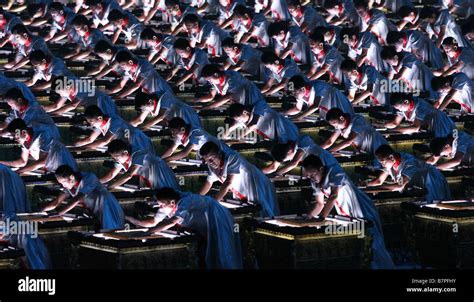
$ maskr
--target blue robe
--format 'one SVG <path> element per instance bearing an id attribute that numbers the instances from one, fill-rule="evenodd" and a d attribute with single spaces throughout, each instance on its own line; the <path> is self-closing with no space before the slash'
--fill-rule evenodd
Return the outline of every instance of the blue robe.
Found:
<path id="1" fill-rule="evenodd" d="M 445 200 L 450 200 L 451 198 L 450 189 L 446 180 L 442 173 L 433 166 L 429 165 L 409 154 L 401 153 L 401 160 L 397 169 L 385 170 L 397 184 L 404 176 L 409 177 L 409 182 L 407 186 L 417 186 L 421 188 L 426 188 L 427 192 L 425 198 L 428 203 L 433 203 Z"/>
<path id="2" fill-rule="evenodd" d="M 104 126 L 99 129 L 94 130 L 99 131 L 105 136 L 109 132 L 113 134 L 116 139 L 120 139 L 124 141 L 129 143 L 132 147 L 132 152 L 140 150 L 151 154 L 155 154 L 154 146 L 148 136 L 147 136 L 139 129 L 132 126 L 125 121 L 119 116 L 109 117 L 108 121 Z"/>
<path id="3" fill-rule="evenodd" d="M 420 58 L 423 63 L 429 62 L 431 68 L 436 69 L 440 68 L 444 65 L 443 61 L 443 57 L 441 51 L 429 38 L 426 34 L 419 31 L 411 30 L 406 31 L 407 37 L 407 45 L 403 47 L 403 50 L 409 52 L 415 52 L 417 57 Z"/>
<path id="4" fill-rule="evenodd" d="M 182 145 L 185 147 L 190 144 L 195 146 L 192 151 L 199 151 L 204 144 L 210 141 L 213 142 L 219 146 L 220 150 L 222 150 L 226 153 L 233 152 L 233 150 L 226 144 L 222 141 L 211 135 L 204 130 L 200 128 L 195 128 L 190 130 L 186 137 L 180 140 L 176 138 L 175 143 Z"/>
<path id="5" fill-rule="evenodd" d="M 219 95 L 227 95 L 231 96 L 233 102 L 241 104 L 245 106 L 249 106 L 254 105 L 258 103 L 266 103 L 265 99 L 260 90 L 253 82 L 248 80 L 238 72 L 230 70 L 225 71 L 225 80 L 222 86 L 212 84 L 214 90 L 216 90 Z"/>
<path id="6" fill-rule="evenodd" d="M 324 165 L 324 166 L 331 167 L 335 171 L 339 172 L 343 172 L 343 170 L 336 158 L 328 151 L 324 149 L 314 142 L 310 136 L 306 135 L 301 135 L 298 139 L 295 146 L 295 154 L 300 149 L 304 154 L 302 160 L 303 160 L 310 155 L 314 155 L 319 157 Z"/>
<path id="7" fill-rule="evenodd" d="M 182 193 L 181 198 L 177 204 L 177 209 L 174 216 L 179 218 L 179 224 L 192 230 L 207 238 L 206 261 L 206 265 L 208 269 L 242 269 L 242 260 L 239 234 L 234 231 L 235 222 L 230 212 L 213 198 L 190 193 Z"/>
<path id="8" fill-rule="evenodd" d="M 124 72 L 127 77 L 134 82 L 136 82 L 142 79 L 144 80 L 141 87 L 145 92 L 149 93 L 153 93 L 157 92 L 160 93 L 164 92 L 168 92 L 172 93 L 173 91 L 169 84 L 165 81 L 150 62 L 145 59 L 139 59 L 137 65 L 136 71 L 126 71 Z"/>
<path id="9" fill-rule="evenodd" d="M 462 166 L 472 167 L 474 164 L 474 138 L 463 131 L 458 131 L 458 138 L 453 141 L 452 146 L 452 150 L 451 157 L 453 158 L 458 152 L 463 154 L 461 162 Z"/>
<path id="10" fill-rule="evenodd" d="M 126 171 L 132 166 L 135 165 L 139 166 L 137 174 L 140 178 L 141 186 L 146 186 L 156 190 L 165 187 L 169 187 L 179 191 L 179 186 L 173 172 L 166 163 L 160 157 L 142 152 L 143 151 L 137 151 L 131 154 L 130 163 L 124 165 L 117 162 L 115 166 Z"/>
<path id="11" fill-rule="evenodd" d="M 34 269 L 39 269 L 43 270 L 52 268 L 49 254 L 48 250 L 40 236 L 31 236 L 31 234 L 19 233 L 21 234 L 11 234 L 7 235 L 4 239 L 6 240 L 13 246 L 24 250 L 27 261 L 29 268 Z"/>
<path id="12" fill-rule="evenodd" d="M 86 108 L 93 105 L 98 106 L 104 114 L 111 117 L 119 115 L 117 107 L 113 99 L 108 95 L 102 91 L 95 87 L 93 94 L 83 92 L 78 93 L 74 98 L 74 100 L 80 100 L 80 105 Z"/>
<path id="13" fill-rule="evenodd" d="M 267 107 L 262 114 L 256 114 L 253 108 L 252 113 L 249 120 L 250 122 L 254 117 L 258 116 L 257 127 L 257 133 L 261 135 L 265 138 L 281 143 L 285 143 L 291 140 L 296 141 L 299 136 L 299 130 L 297 126 L 291 121 L 282 115 L 271 108 Z"/>
<path id="14" fill-rule="evenodd" d="M 28 152 L 30 157 L 37 161 L 42 153 L 47 153 L 45 165 L 46 171 L 54 173 L 57 168 L 61 165 L 67 164 L 77 171 L 77 165 L 75 160 L 70 152 L 57 138 L 49 125 L 41 124 L 33 124 L 33 136 L 31 140 L 27 145 L 23 144 L 22 149 Z"/>
<path id="15" fill-rule="evenodd" d="M 231 189 L 234 195 L 234 198 L 241 199 L 247 199 L 248 201 L 260 204 L 262 208 L 262 216 L 267 217 L 271 217 L 279 215 L 279 210 L 276 195 L 275 187 L 268 177 L 259 169 L 244 159 L 241 155 L 236 152 L 224 154 L 224 163 L 222 173 L 210 167 L 207 181 L 213 183 L 216 181 L 223 183 L 229 174 L 234 176 L 231 186 Z"/>
<path id="16" fill-rule="evenodd" d="M 32 92 L 29 87 L 27 87 L 24 83 L 18 82 L 14 80 L 4 76 L 4 75 L 1 71 L 0 74 L 0 95 L 5 95 L 10 88 L 15 88 L 20 89 L 23 94 L 23 95 L 28 101 L 31 106 L 37 105 L 39 104 L 36 98 Z"/>
<path id="17" fill-rule="evenodd" d="M 356 135 L 355 139 L 352 143 L 353 147 L 359 152 L 367 153 L 372 154 L 382 145 L 388 145 L 388 143 L 384 137 L 378 132 L 375 129 L 363 116 L 359 114 L 355 114 L 351 119 L 350 123 L 345 129 L 339 130 L 335 130 L 340 132 L 342 136 L 347 139 L 353 133 L 357 134 Z"/>
<path id="18" fill-rule="evenodd" d="M 8 167 L 0 164 L 0 211 L 7 215 L 30 212 L 30 204 L 27 197 L 25 185 L 24 185 L 23 181 L 19 175 Z"/>
<path id="19" fill-rule="evenodd" d="M 329 168 L 321 184 L 317 185 L 312 182 L 312 186 L 316 193 L 321 193 L 328 197 L 331 195 L 331 187 L 339 187 L 338 197 L 334 206 L 339 215 L 368 220 L 372 222 L 373 226 L 369 231 L 373 237 L 372 246 L 372 253 L 373 257 L 371 263 L 371 268 L 376 269 L 388 269 L 395 268 L 392 259 L 385 246 L 382 228 L 378 212 L 372 200 L 361 190 L 356 186 L 344 172 L 339 172 Z"/>
<path id="20" fill-rule="evenodd" d="M 76 189 L 68 190 L 71 196 L 74 197 L 81 193 L 85 194 L 84 204 L 93 214 L 96 217 L 100 220 L 102 229 L 106 230 L 115 229 L 122 229 L 124 225 L 124 212 L 114 195 L 107 190 L 100 182 L 96 175 L 89 173 L 81 173 L 82 177 L 77 188 Z"/>
<path id="21" fill-rule="evenodd" d="M 320 80 L 315 80 L 310 82 L 311 88 L 309 96 L 301 99 L 297 99 L 297 108 L 301 110 L 305 104 L 309 107 L 313 106 L 316 100 L 316 97 L 320 99 L 318 107 L 319 109 L 319 117 L 324 120 L 328 111 L 333 108 L 338 108 L 345 113 L 352 115 L 355 114 L 351 103 L 347 97 L 338 89 L 332 85 Z"/>
<path id="22" fill-rule="evenodd" d="M 165 119 L 168 121 L 175 117 L 179 117 L 183 119 L 186 123 L 191 125 L 192 128 L 202 128 L 201 119 L 195 110 L 190 106 L 184 102 L 179 99 L 171 93 L 165 92 L 160 95 L 156 109 L 151 112 L 151 116 L 158 116 L 160 109 L 165 110 Z"/>
<path id="23" fill-rule="evenodd" d="M 433 132 L 435 137 L 444 137 L 449 135 L 456 127 L 454 123 L 448 115 L 444 112 L 435 108 L 424 100 L 422 99 L 415 99 L 415 105 L 412 111 L 408 112 L 398 112 L 405 120 L 412 123 L 416 120 L 420 120 L 422 129 L 426 129 L 428 131 Z"/>
<path id="24" fill-rule="evenodd" d="M 390 106 L 389 101 L 389 95 L 387 92 L 387 87 L 386 87 L 389 82 L 387 78 L 382 75 L 372 66 L 366 65 L 362 67 L 362 75 L 357 79 L 353 81 L 351 79 L 349 90 L 359 92 L 361 93 L 367 91 L 370 85 L 372 88 L 372 92 L 370 95 L 370 99 L 369 103 L 378 106 Z"/>

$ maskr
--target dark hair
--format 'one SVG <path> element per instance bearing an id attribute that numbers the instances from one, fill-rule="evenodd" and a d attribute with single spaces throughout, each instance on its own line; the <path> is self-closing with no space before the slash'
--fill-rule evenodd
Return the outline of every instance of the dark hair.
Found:
<path id="1" fill-rule="evenodd" d="M 141 107 L 147 104 L 150 99 L 156 99 L 157 96 L 154 94 L 149 94 L 144 92 L 138 91 L 140 92 L 137 92 L 134 99 L 135 109 L 137 111 L 141 111 Z"/>
<path id="2" fill-rule="evenodd" d="M 109 154 L 113 154 L 125 151 L 128 151 L 130 154 L 132 149 L 131 146 L 129 144 L 120 139 L 114 139 L 116 140 L 112 140 L 108 145 L 108 149 L 107 150 Z"/>
<path id="3" fill-rule="evenodd" d="M 199 152 L 200 156 L 205 156 L 212 153 L 215 154 L 219 154 L 221 151 L 218 145 L 215 143 L 211 141 L 207 141 L 200 149 Z"/>
<path id="4" fill-rule="evenodd" d="M 420 14 L 419 16 L 421 20 L 425 20 L 434 16 L 437 16 L 438 14 L 438 13 L 435 8 L 434 8 L 431 6 L 422 6 L 424 7 L 420 10 Z"/>
<path id="5" fill-rule="evenodd" d="M 239 103 L 233 103 L 232 106 L 231 104 L 227 110 L 228 116 L 231 118 L 233 118 L 241 116 L 245 110 L 250 110 L 243 105 Z"/>
<path id="6" fill-rule="evenodd" d="M 358 39 L 360 32 L 360 30 L 354 27 L 349 27 L 347 28 L 343 28 L 340 32 L 340 37 L 344 37 L 343 38 L 347 36 L 348 38 L 352 38 L 352 36 L 356 36 Z"/>
<path id="7" fill-rule="evenodd" d="M 72 20 L 71 24 L 74 26 L 80 26 L 78 27 L 89 26 L 90 28 L 91 23 L 85 16 L 81 15 L 76 15 Z"/>
<path id="8" fill-rule="evenodd" d="M 412 12 L 416 12 L 416 11 L 413 7 L 407 6 L 401 6 L 397 12 L 397 13 L 400 18 L 404 18 L 409 16 Z"/>
<path id="9" fill-rule="evenodd" d="M 442 43 L 443 46 L 459 46 L 459 45 L 455 38 L 451 37 L 448 37 L 444 39 Z"/>
<path id="10" fill-rule="evenodd" d="M 275 61 L 277 61 L 281 63 L 285 61 L 283 60 L 276 55 L 273 51 L 264 51 L 261 56 L 261 60 L 262 64 L 275 64 Z"/>
<path id="11" fill-rule="evenodd" d="M 326 117 L 326 121 L 330 122 L 331 121 L 337 120 L 344 116 L 345 118 L 345 114 L 341 109 L 337 108 L 332 108 L 327 112 Z"/>
<path id="12" fill-rule="evenodd" d="M 52 2 L 48 7 L 49 12 L 54 11 L 61 12 L 59 11 L 64 11 L 64 5 L 62 3 L 58 2 Z"/>
<path id="13" fill-rule="evenodd" d="M 22 131 L 28 129 L 28 127 L 24 120 L 20 118 L 16 118 L 9 123 L 6 130 L 10 133 L 14 133 L 18 130 Z"/>
<path id="14" fill-rule="evenodd" d="M 393 58 L 397 55 L 398 55 L 398 52 L 397 52 L 395 47 L 393 46 L 383 46 L 381 53 L 381 58 L 384 60 L 392 59 Z"/>
<path id="15" fill-rule="evenodd" d="M 234 39 L 230 37 L 223 40 L 222 45 L 221 45 L 224 49 L 224 47 L 228 48 L 232 48 L 236 47 L 240 49 L 242 45 L 238 43 L 235 43 Z"/>
<path id="16" fill-rule="evenodd" d="M 30 33 L 26 26 L 22 24 L 17 24 L 12 28 L 11 33 L 14 35 L 22 35 L 26 33 L 26 34 L 30 35 Z"/>
<path id="17" fill-rule="evenodd" d="M 24 105 L 29 103 L 28 99 L 25 98 L 21 90 L 17 88 L 12 88 L 8 90 L 5 95 L 5 99 L 12 99 L 16 101 L 16 100 L 21 99 L 20 104 Z"/>
<path id="18" fill-rule="evenodd" d="M 443 149 L 446 144 L 449 144 L 450 137 L 435 137 L 430 143 L 430 149 L 433 155 L 436 156 L 440 156 L 441 153 Z"/>
<path id="19" fill-rule="evenodd" d="M 273 146 L 271 150 L 271 154 L 275 162 L 283 162 L 287 155 L 289 150 L 293 147 L 294 143 L 293 141 L 290 141 L 286 143 L 278 143 Z"/>
<path id="20" fill-rule="evenodd" d="M 463 35 L 474 32 L 474 16 L 472 13 L 463 23 L 461 26 L 461 30 Z"/>
<path id="21" fill-rule="evenodd" d="M 141 32 L 140 37 L 140 39 L 145 40 L 152 40 L 154 36 L 159 36 L 153 29 L 152 27 L 148 26 Z"/>
<path id="22" fill-rule="evenodd" d="M 447 84 L 451 84 L 452 80 L 452 76 L 439 76 L 437 77 L 433 77 L 431 81 L 431 86 L 434 91 L 439 91 L 443 86 Z"/>
<path id="23" fill-rule="evenodd" d="M 326 0 L 324 3 L 324 8 L 327 9 L 335 7 L 336 5 L 340 5 L 342 4 L 341 1 L 337 0 Z"/>
<path id="24" fill-rule="evenodd" d="M 288 85 L 292 85 L 294 90 L 296 90 L 300 89 L 304 87 L 308 84 L 306 80 L 300 75 L 296 75 L 292 77 L 291 77 L 288 83 Z"/>
<path id="25" fill-rule="evenodd" d="M 386 38 L 387 44 L 394 46 L 392 45 L 396 44 L 400 39 L 403 39 L 406 35 L 406 33 L 404 32 L 394 31 L 390 31 L 387 35 L 387 40 Z"/>
<path id="26" fill-rule="evenodd" d="M 35 50 L 29 54 L 29 59 L 32 64 L 38 64 L 42 63 L 43 60 L 49 60 L 50 58 L 50 56 L 45 54 L 43 51 L 38 49 L 39 50 Z"/>
<path id="27" fill-rule="evenodd" d="M 70 165 L 61 165 L 56 169 L 55 174 L 56 177 L 67 178 L 71 176 L 71 175 L 75 175 L 77 174 Z"/>
<path id="28" fill-rule="evenodd" d="M 88 6 L 95 6 L 99 4 L 102 4 L 103 1 L 101 0 L 86 0 L 85 3 Z"/>
<path id="29" fill-rule="evenodd" d="M 393 106 L 401 103 L 405 100 L 414 101 L 413 96 L 412 94 L 404 93 L 396 92 L 398 93 L 391 93 L 390 96 L 390 104 Z"/>
<path id="30" fill-rule="evenodd" d="M 136 59 L 136 57 L 127 50 L 120 50 L 116 55 L 116 57 L 115 58 L 118 63 L 122 63 L 130 61 L 130 60 L 135 61 Z"/>
<path id="31" fill-rule="evenodd" d="M 184 38 L 178 38 L 174 43 L 174 48 L 177 49 L 182 50 L 186 50 L 188 47 L 191 48 L 190 41 Z"/>
<path id="32" fill-rule="evenodd" d="M 179 0 L 165 0 L 165 3 L 166 7 L 172 7 L 177 6 L 175 5 L 181 6 L 181 4 Z"/>
<path id="33" fill-rule="evenodd" d="M 255 13 L 253 10 L 243 5 L 240 4 L 235 7 L 233 12 L 236 17 L 243 17 L 247 14 L 252 19 Z"/>
<path id="34" fill-rule="evenodd" d="M 44 4 L 34 3 L 30 4 L 28 4 L 26 9 L 28 16 L 32 17 L 33 16 L 41 9 L 42 9 L 46 6 Z"/>
<path id="35" fill-rule="evenodd" d="M 110 22 L 114 22 L 125 18 L 127 16 L 118 9 L 112 9 L 109 13 L 108 17 L 107 18 Z"/>
<path id="36" fill-rule="evenodd" d="M 96 105 L 92 105 L 87 107 L 84 113 L 84 117 L 86 118 L 95 119 L 99 117 L 103 117 L 105 116 L 101 109 L 97 106 Z"/>
<path id="37" fill-rule="evenodd" d="M 294 7 L 296 8 L 297 6 L 301 6 L 301 1 L 299 0 L 288 0 L 287 3 L 288 7 Z"/>
<path id="38" fill-rule="evenodd" d="M 325 43 L 324 36 L 322 33 L 318 32 L 313 32 L 309 37 L 309 38 L 312 42 L 319 43 Z"/>
<path id="39" fill-rule="evenodd" d="M 313 155 L 315 154 L 310 154 L 303 160 L 302 167 L 306 169 L 308 168 L 319 169 L 325 166 L 319 156 Z"/>
<path id="40" fill-rule="evenodd" d="M 355 62 L 351 59 L 346 59 L 341 63 L 340 67 L 341 71 L 346 72 L 351 72 L 354 70 L 359 70 L 358 66 L 357 66 L 356 62 Z"/>
<path id="41" fill-rule="evenodd" d="M 201 77 L 205 78 L 213 76 L 217 73 L 219 75 L 224 73 L 217 64 L 208 64 L 204 66 L 201 71 Z"/>
<path id="42" fill-rule="evenodd" d="M 168 127 L 171 129 L 177 129 L 186 128 L 188 125 L 182 118 L 178 117 L 173 117 L 168 123 Z"/>
<path id="43" fill-rule="evenodd" d="M 179 192 L 172 188 L 168 187 L 162 187 L 164 188 L 157 189 L 155 192 L 155 198 L 160 201 L 165 203 L 168 201 L 174 200 L 176 201 L 180 200 L 181 196 Z"/>
<path id="44" fill-rule="evenodd" d="M 278 22 L 271 23 L 268 27 L 267 32 L 270 37 L 277 35 L 282 31 L 285 32 L 287 32 L 289 27 L 289 22 L 285 21 L 276 21 Z"/>
<path id="45" fill-rule="evenodd" d="M 319 34 L 325 35 L 327 32 L 331 30 L 331 28 L 329 27 L 322 26 L 318 26 L 312 31 L 314 32 L 321 33 Z"/>
<path id="46" fill-rule="evenodd" d="M 97 53 L 101 54 L 105 53 L 110 49 L 111 51 L 114 47 L 110 41 L 106 39 L 100 39 L 96 44 L 94 48 L 94 52 Z"/>
<path id="47" fill-rule="evenodd" d="M 368 4 L 366 0 L 354 0 L 353 2 L 356 9 L 361 8 L 367 8 L 368 10 Z"/>
<path id="48" fill-rule="evenodd" d="M 396 154 L 396 153 L 389 145 L 385 144 L 378 147 L 375 152 L 375 155 L 377 158 L 384 159 L 392 155 Z"/>
<path id="49" fill-rule="evenodd" d="M 183 18 L 183 22 L 184 24 L 188 24 L 190 23 L 194 24 L 199 22 L 199 18 L 198 15 L 194 14 L 188 14 Z"/>

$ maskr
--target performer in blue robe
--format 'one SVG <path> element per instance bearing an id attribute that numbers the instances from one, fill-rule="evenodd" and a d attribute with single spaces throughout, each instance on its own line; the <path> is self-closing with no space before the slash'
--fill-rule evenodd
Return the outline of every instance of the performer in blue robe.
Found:
<path id="1" fill-rule="evenodd" d="M 7 215 L 19 213 L 23 213 L 30 212 L 30 204 L 27 197 L 26 190 L 24 183 L 20 176 L 8 167 L 0 163 L 0 212 L 1 212 Z"/>
<path id="2" fill-rule="evenodd" d="M 141 126 L 141 128 L 147 129 L 163 121 L 168 122 L 175 117 L 180 117 L 188 124 L 189 124 L 194 128 L 202 128 L 201 119 L 195 110 L 190 106 L 172 94 L 167 92 L 158 94 L 158 93 L 153 94 L 141 93 L 140 92 L 135 95 L 135 107 L 139 114 L 135 119 L 130 122 L 135 127 Z M 151 120 L 145 121 L 148 116 L 151 116 Z"/>
<path id="3" fill-rule="evenodd" d="M 60 97 L 55 103 L 44 107 L 46 111 L 52 114 L 59 115 L 75 110 L 80 106 L 84 108 L 94 105 L 100 108 L 103 113 L 108 116 L 114 116 L 118 115 L 118 109 L 113 99 L 103 91 L 96 87 L 88 87 L 91 89 L 83 89 L 76 84 L 79 79 L 73 76 L 60 76 L 52 79 L 52 83 L 51 90 L 56 92 Z M 72 85 L 67 85 L 68 83 L 72 83 Z"/>
<path id="4" fill-rule="evenodd" d="M 376 150 L 375 154 L 383 169 L 379 176 L 375 179 L 367 183 L 367 186 L 378 186 L 377 189 L 382 189 L 390 191 L 402 191 L 408 186 L 417 186 L 420 188 L 424 188 L 428 191 L 424 199 L 429 203 L 436 203 L 445 200 L 450 200 L 451 196 L 449 187 L 447 181 L 441 172 L 431 165 L 429 165 L 409 154 L 395 152 L 389 145 L 382 145 Z M 388 185 L 382 185 L 389 175 L 396 184 Z"/>
<path id="5" fill-rule="evenodd" d="M 284 143 L 279 143 L 273 146 L 271 152 L 274 161 L 268 166 L 263 168 L 262 171 L 266 174 L 274 173 L 278 175 L 283 175 L 289 172 L 295 168 L 308 156 L 312 154 L 317 156 L 322 160 L 324 165 L 330 167 L 338 171 L 343 171 L 339 163 L 333 155 L 314 142 L 310 136 L 306 135 L 301 135 L 298 139 Z M 282 168 L 281 165 L 285 165 Z"/>
<path id="6" fill-rule="evenodd" d="M 34 171 L 38 169 L 44 169 L 45 171 L 54 173 L 58 166 L 66 164 L 70 166 L 76 171 L 78 170 L 76 162 L 69 150 L 59 141 L 55 137 L 48 125 L 38 123 L 29 128 L 24 121 L 20 119 L 14 119 L 8 126 L 7 130 L 13 135 L 15 140 L 20 144 L 22 148 L 20 158 L 12 161 L 0 161 L 2 163 L 8 166 L 17 167 L 21 168 L 16 173 L 24 173 Z M 29 161 L 30 157 L 33 160 Z"/>
<path id="7" fill-rule="evenodd" d="M 233 150 L 222 141 L 213 136 L 200 127 L 194 129 L 192 125 L 188 124 L 181 118 L 175 116 L 168 124 L 169 129 L 171 132 L 174 143 L 168 148 L 164 152 L 161 156 L 166 162 L 183 159 L 189 155 L 191 151 L 198 151 L 207 142 L 211 141 L 217 144 L 225 153 L 233 152 Z M 184 146 L 184 149 L 175 153 L 175 152 L 179 146 Z M 197 154 L 197 158 L 199 158 L 199 154 Z"/>
<path id="8" fill-rule="evenodd" d="M 148 60 L 135 57 L 128 51 L 119 51 L 116 56 L 115 59 L 120 66 L 124 70 L 124 75 L 120 83 L 109 92 L 118 93 L 118 97 L 121 98 L 128 96 L 140 88 L 147 93 L 154 93 L 173 92 L 172 88 L 169 85 L 161 76 L 152 64 Z M 125 86 L 129 80 L 133 84 Z"/>
<path id="9" fill-rule="evenodd" d="M 254 111 L 259 110 L 254 107 L 246 107 L 240 104 L 232 104 L 228 110 L 230 118 L 234 120 L 228 129 L 226 135 L 225 133 L 224 138 L 230 135 L 236 129 L 240 127 L 246 128 L 242 136 L 243 138 L 254 131 L 264 139 L 266 139 L 277 142 L 282 143 L 288 142 L 290 140 L 296 140 L 299 136 L 299 129 L 294 123 L 276 111 L 269 107 L 265 108 L 263 114 L 258 114 Z"/>
<path id="10" fill-rule="evenodd" d="M 52 119 L 45 111 L 37 102 L 30 103 L 30 98 L 26 97 L 23 93 L 21 89 L 17 88 L 12 88 L 6 92 L 5 96 L 5 100 L 12 110 L 5 120 L 5 122 L 0 126 L 3 130 L 13 119 L 19 118 L 23 119 L 28 126 L 31 126 L 37 123 L 48 125 L 50 128 L 51 133 L 56 139 L 60 140 L 60 136 L 59 131 L 56 125 Z"/>
<path id="11" fill-rule="evenodd" d="M 427 163 L 436 165 L 439 170 L 451 169 L 459 165 L 466 167 L 472 167 L 474 164 L 474 138 L 463 131 L 457 131 L 457 128 L 452 134 L 445 137 L 438 137 L 433 139 L 430 143 L 430 148 L 433 155 L 427 160 Z M 442 157 L 448 158 L 446 161 L 440 162 L 438 160 Z"/>
<path id="12" fill-rule="evenodd" d="M 94 130 L 90 136 L 75 143 L 76 147 L 92 149 L 90 148 L 104 147 L 114 139 L 121 139 L 127 141 L 132 147 L 134 152 L 140 150 L 151 154 L 155 154 L 154 147 L 150 139 L 140 130 L 132 126 L 118 116 L 114 116 L 110 117 L 106 115 L 96 106 L 88 106 L 84 114 L 84 115 L 89 125 L 93 126 Z M 100 134 L 104 137 L 99 138 Z"/>
<path id="13" fill-rule="evenodd" d="M 140 187 L 146 187 L 154 189 L 159 189 L 165 187 L 170 187 L 179 191 L 179 186 L 173 172 L 163 160 L 159 157 L 139 150 L 139 151 L 132 152 L 132 147 L 125 142 L 117 139 L 112 141 L 108 147 L 108 151 L 111 156 L 116 162 L 115 167 L 100 179 L 102 183 L 109 183 L 107 188 L 111 189 L 124 184 L 134 176 L 139 176 L 140 180 Z M 119 177 L 119 173 L 123 170 L 125 173 Z"/>
<path id="14" fill-rule="evenodd" d="M 386 122 L 384 126 L 395 131 L 406 134 L 415 133 L 422 129 L 433 133 L 435 137 L 441 137 L 449 135 L 456 128 L 454 123 L 446 113 L 438 109 L 436 109 L 426 101 L 422 99 L 414 97 L 413 95 L 404 93 L 392 93 L 390 97 L 391 104 L 397 112 L 396 116 L 392 121 Z M 413 124 L 410 126 L 401 126 L 403 120 Z"/>
<path id="15" fill-rule="evenodd" d="M 277 201 L 275 188 L 272 182 L 258 168 L 247 161 L 241 155 L 236 152 L 228 153 L 222 152 L 218 145 L 212 142 L 208 142 L 202 146 L 199 152 L 209 169 L 209 174 L 207 180 L 200 190 L 200 194 L 204 195 L 208 194 L 214 182 L 218 181 L 222 184 L 219 191 L 215 197 L 216 200 L 223 200 L 228 192 L 232 191 L 234 199 L 245 200 L 260 204 L 262 208 L 262 216 L 267 217 L 272 217 L 279 214 L 279 210 Z"/>
<path id="16" fill-rule="evenodd" d="M 161 211 L 156 214 L 167 213 L 169 219 L 160 220 L 157 216 L 152 223 L 143 224 L 143 222 L 127 217 L 128 220 L 135 224 L 150 227 L 149 232 L 157 232 L 165 230 L 177 225 L 187 228 L 199 234 L 205 238 L 207 243 L 205 260 L 207 269 L 242 269 L 242 260 L 239 233 L 235 231 L 235 222 L 230 212 L 217 201 L 210 197 L 189 193 L 182 193 L 170 188 L 164 188 L 157 190 L 155 195 L 157 200 L 161 207 Z"/>
<path id="17" fill-rule="evenodd" d="M 311 180 L 312 185 L 315 192 L 315 198 L 316 204 L 308 215 L 325 219 L 334 207 L 339 215 L 367 220 L 373 223 L 373 227 L 369 231 L 373 237 L 372 246 L 372 255 L 371 268 L 378 269 L 393 269 L 394 265 L 392 259 L 385 246 L 382 228 L 378 212 L 372 200 L 352 182 L 348 176 L 343 172 L 339 172 L 330 167 L 324 165 L 319 157 L 310 154 L 303 162 L 303 175 Z"/>
<path id="18" fill-rule="evenodd" d="M 123 210 L 114 195 L 107 190 L 100 182 L 95 174 L 84 172 L 75 172 L 70 166 L 62 165 L 56 170 L 55 175 L 58 182 L 62 185 L 66 192 L 61 192 L 59 196 L 52 202 L 43 208 L 44 211 L 49 211 L 55 209 L 60 206 L 62 202 L 71 197 L 70 201 L 66 207 L 61 209 L 59 214 L 63 215 L 81 203 L 86 208 L 96 217 L 100 220 L 101 229 L 106 230 L 123 228 L 124 224 L 124 215 Z"/>
<path id="19" fill-rule="evenodd" d="M 283 114 L 293 116 L 293 118 L 301 119 L 311 115 L 317 110 L 319 110 L 319 117 L 324 120 L 328 111 L 332 108 L 339 108 L 345 113 L 354 114 L 354 110 L 351 103 L 344 93 L 332 85 L 320 80 L 316 80 L 308 82 L 301 76 L 295 76 L 290 79 L 289 84 L 294 88 L 289 92 L 297 99 L 296 106 L 284 111 Z"/>
<path id="20" fill-rule="evenodd" d="M 51 264 L 50 256 L 48 250 L 43 241 L 38 235 L 30 234 L 25 232 L 15 233 L 4 233 L 0 225 L 0 241 L 6 241 L 13 246 L 20 249 L 23 249 L 25 254 L 28 268 L 38 270 L 52 269 Z M 7 215 L 2 218 L 3 226 L 7 223 L 18 223 L 19 221 L 17 215 Z"/>
<path id="21" fill-rule="evenodd" d="M 388 143 L 381 133 L 377 132 L 373 126 L 360 114 L 355 114 L 352 116 L 343 112 L 338 108 L 334 108 L 328 111 L 326 118 L 329 124 L 335 128 L 335 130 L 327 140 L 321 147 L 325 149 L 329 149 L 333 153 L 351 146 L 358 152 L 373 154 L 378 147 Z M 340 137 L 344 138 L 342 142 L 336 144 L 336 140 Z"/>

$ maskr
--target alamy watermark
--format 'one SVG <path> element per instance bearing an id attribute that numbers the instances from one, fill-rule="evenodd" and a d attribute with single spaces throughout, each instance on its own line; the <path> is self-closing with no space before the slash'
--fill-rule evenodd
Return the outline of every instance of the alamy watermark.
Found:
<path id="1" fill-rule="evenodd" d="M 413 94 L 413 96 L 419 96 L 421 91 L 420 91 L 419 87 L 422 87 L 421 82 L 422 81 L 417 80 L 413 80 L 408 83 L 406 81 L 399 79 L 401 80 L 391 80 L 387 79 L 389 80 L 380 80 L 380 92 L 383 93 L 406 93 Z"/>
<path id="2" fill-rule="evenodd" d="M 30 221 L 12 220 L 9 218 L 5 219 L 0 221 L 0 235 L 4 236 L 25 234 L 31 236 L 31 238 L 38 238 L 38 221 Z"/>
<path id="3" fill-rule="evenodd" d="M 86 93 L 88 97 L 89 96 L 94 96 L 96 87 L 94 79 L 82 79 L 78 78 L 70 79 L 72 78 L 61 77 L 63 78 L 59 78 L 55 79 L 55 83 L 52 84 L 54 84 L 56 88 L 56 92 L 59 90 L 64 90 L 67 88 L 74 87 L 74 90 L 78 93 Z"/>
<path id="4" fill-rule="evenodd" d="M 229 133 L 229 126 L 225 124 L 225 127 L 218 127 L 217 130 L 217 135 L 216 135 L 219 140 L 227 139 L 238 140 L 244 140 L 249 142 L 250 143 L 256 143 L 258 140 L 258 134 L 254 131 L 246 134 L 246 128 L 240 127 Z"/>
<path id="5" fill-rule="evenodd" d="M 330 235 L 357 235 L 357 238 L 364 238 L 365 236 L 365 222 L 360 220 L 354 220 L 347 224 L 331 224 L 326 226 L 325 229 L 325 234 Z"/>

